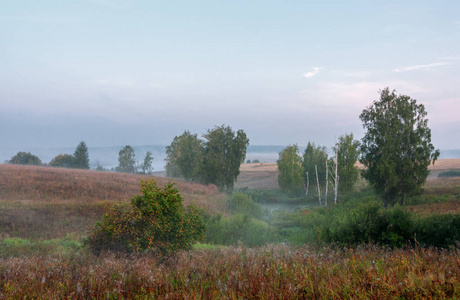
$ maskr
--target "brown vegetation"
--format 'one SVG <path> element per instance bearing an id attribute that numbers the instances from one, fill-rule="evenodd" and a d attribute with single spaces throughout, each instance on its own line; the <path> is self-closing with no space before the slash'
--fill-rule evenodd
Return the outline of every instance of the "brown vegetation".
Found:
<path id="1" fill-rule="evenodd" d="M 139 185 L 142 180 L 150 177 L 140 175 L 58 168 L 0 164 L 0 224 L 3 236 L 40 239 L 61 238 L 69 234 L 80 236 L 86 235 L 87 229 L 99 221 L 106 211 L 105 202 L 111 202 L 128 203 L 133 196 L 140 193 Z M 192 203 L 212 214 L 224 211 L 224 195 L 214 186 L 206 186 L 174 179 L 183 196 L 185 205 Z M 154 177 L 160 187 L 168 182 L 169 178 L 159 177 Z"/>
<path id="2" fill-rule="evenodd" d="M 36 257 L 0 259 L 0 288 L 3 298 L 66 299 L 108 299 L 150 298 L 155 299 L 339 299 L 360 298 L 364 299 L 427 298 L 456 298 L 460 296 L 460 252 L 456 249 L 439 251 L 434 249 L 392 250 L 373 246 L 359 247 L 353 250 L 324 249 L 320 251 L 306 247 L 296 248 L 283 245 L 269 245 L 256 250 L 242 247 L 232 247 L 219 250 L 191 251 L 180 252 L 168 261 L 161 263 L 149 256 L 116 257 L 108 254 L 98 258 L 93 256 L 53 257 Z"/>

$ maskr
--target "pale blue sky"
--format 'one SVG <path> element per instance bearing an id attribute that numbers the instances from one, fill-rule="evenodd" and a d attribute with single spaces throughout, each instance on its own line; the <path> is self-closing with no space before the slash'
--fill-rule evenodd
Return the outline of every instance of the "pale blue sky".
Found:
<path id="1" fill-rule="evenodd" d="M 10 1 L 0 0 L 0 140 L 3 147 L 73 147 L 82 139 L 90 146 L 166 144 L 186 129 L 201 134 L 207 129 L 225 123 L 235 129 L 244 129 L 253 145 L 306 145 L 309 140 L 331 148 L 337 136 L 351 132 L 360 139 L 363 132 L 359 116 L 362 110 L 378 98 L 378 91 L 388 86 L 425 104 L 435 147 L 443 149 L 460 148 L 460 71 L 460 1 L 289 1 L 125 1 L 93 0 L 71 1 Z"/>

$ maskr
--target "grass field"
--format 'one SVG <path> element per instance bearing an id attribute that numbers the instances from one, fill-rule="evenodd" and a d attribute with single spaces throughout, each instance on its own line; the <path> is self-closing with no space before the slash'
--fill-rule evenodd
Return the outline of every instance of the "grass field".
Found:
<path id="1" fill-rule="evenodd" d="M 145 254 L 123 256 L 106 253 L 96 257 L 81 245 L 90 227 L 100 220 L 105 211 L 105 202 L 128 203 L 129 199 L 139 192 L 139 182 L 148 176 L 12 165 L 0 165 L 0 299 L 89 299 L 285 299 L 397 299 L 460 298 L 460 250 L 457 246 L 449 249 L 422 248 L 418 246 L 402 249 L 392 249 L 375 245 L 361 245 L 353 248 L 332 246 L 320 247 L 311 245 L 295 246 L 283 244 L 272 244 L 249 249 L 242 245 L 226 246 L 199 244 L 189 251 L 182 251 L 167 259 L 161 259 Z M 419 214 L 448 213 L 459 213 L 460 178 L 428 179 L 421 202 L 408 208 Z M 211 214 L 228 213 L 224 195 L 214 186 L 205 186 L 176 180 L 186 203 L 194 203 Z M 277 165 L 243 166 L 239 181 L 270 188 Z M 160 186 L 168 182 L 168 178 L 154 177 Z M 434 196 L 441 201 L 430 201 Z M 268 171 L 271 177 L 264 177 Z"/>

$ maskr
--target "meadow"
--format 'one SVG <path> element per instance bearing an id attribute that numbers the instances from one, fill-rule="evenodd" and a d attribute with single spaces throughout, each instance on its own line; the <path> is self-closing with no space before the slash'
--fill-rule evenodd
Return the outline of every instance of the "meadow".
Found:
<path id="1" fill-rule="evenodd" d="M 169 258 L 160 258 L 150 254 L 128 254 L 104 253 L 96 257 L 82 245 L 87 232 L 106 212 L 106 202 L 116 202 L 122 205 L 139 192 L 139 182 L 149 176 L 13 165 L 0 165 L 0 299 L 34 298 L 39 299 L 143 299 L 147 298 L 158 299 L 339 299 L 460 298 L 460 247 L 455 245 L 444 248 L 422 247 L 415 238 L 411 244 L 396 248 L 381 245 L 364 243 L 352 246 L 337 243 L 327 244 L 288 243 L 279 235 L 270 235 L 269 244 L 251 247 L 237 238 L 231 242 L 218 244 L 210 235 L 205 244 L 196 244 L 192 249 L 181 251 Z M 242 202 L 236 196 L 230 200 L 215 187 L 175 180 L 184 198 L 185 204 L 193 203 L 204 210 L 211 225 L 218 228 L 212 220 L 217 219 L 238 221 L 238 207 L 229 204 L 246 203 L 244 209 L 260 215 L 260 209 L 251 202 Z M 406 207 L 411 214 L 419 216 L 458 215 L 460 211 L 460 179 L 456 178 L 428 179 L 423 196 L 415 200 Z M 246 179 L 258 185 L 263 185 L 263 172 L 247 174 L 243 169 L 240 185 Z M 251 221 L 265 232 L 271 232 L 273 225 L 262 216 Z M 160 186 L 168 183 L 168 178 L 154 177 Z M 297 218 L 314 215 L 306 211 L 296 214 Z M 234 225 L 220 222 L 220 227 Z M 261 235 L 248 237 L 250 242 Z M 256 187 L 246 184 L 250 189 Z"/>

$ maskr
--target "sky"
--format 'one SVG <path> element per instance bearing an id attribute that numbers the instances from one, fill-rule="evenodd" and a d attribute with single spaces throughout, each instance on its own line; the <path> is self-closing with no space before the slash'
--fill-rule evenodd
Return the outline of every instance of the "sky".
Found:
<path id="1" fill-rule="evenodd" d="M 365 134 L 359 116 L 361 112 L 379 98 L 379 90 L 388 87 L 400 94 L 408 95 L 426 106 L 434 147 L 441 149 L 460 149 L 460 1 L 304 1 L 275 0 L 190 1 L 54 0 L 0 0 L 0 147 L 74 147 L 83 139 L 89 147 L 168 144 L 185 130 L 201 135 L 209 129 L 223 124 L 245 131 L 252 145 L 305 145 L 310 141 L 331 148 L 338 136 L 352 132 L 358 140 Z"/>

